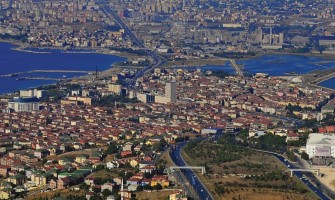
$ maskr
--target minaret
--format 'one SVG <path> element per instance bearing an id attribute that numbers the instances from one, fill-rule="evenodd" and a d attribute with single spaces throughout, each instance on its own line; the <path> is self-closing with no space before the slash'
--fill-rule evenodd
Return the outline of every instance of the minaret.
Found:
<path id="1" fill-rule="evenodd" d="M 123 195 L 124 197 L 123 190 L 124 190 L 123 183 L 123 179 L 122 177 L 121 184 L 121 200 L 123 200 Z"/>

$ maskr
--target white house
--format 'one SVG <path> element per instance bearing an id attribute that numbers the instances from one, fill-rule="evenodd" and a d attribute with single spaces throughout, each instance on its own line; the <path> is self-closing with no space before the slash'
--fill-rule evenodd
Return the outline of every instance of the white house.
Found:
<path id="1" fill-rule="evenodd" d="M 106 165 L 108 169 L 112 169 L 117 168 L 119 167 L 119 163 L 115 161 L 109 161 L 111 162 L 107 162 Z"/>

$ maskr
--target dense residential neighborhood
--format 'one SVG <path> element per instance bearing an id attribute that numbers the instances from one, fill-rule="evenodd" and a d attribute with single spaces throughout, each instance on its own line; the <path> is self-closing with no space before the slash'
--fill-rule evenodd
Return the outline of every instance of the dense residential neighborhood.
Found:
<path id="1" fill-rule="evenodd" d="M 210 134 L 222 134 L 237 133 L 241 130 L 249 130 L 248 135 L 251 138 L 269 134 L 285 137 L 287 143 L 301 140 L 305 133 L 313 130 L 302 126 L 303 120 L 322 121 L 328 115 L 321 110 L 332 103 L 333 91 L 320 88 L 309 88 L 289 78 L 277 77 L 260 74 L 250 77 L 227 76 L 223 78 L 215 77 L 215 72 L 183 69 L 169 69 L 167 70 L 158 70 L 139 79 L 134 90 L 118 85 L 116 78 L 109 79 L 104 86 L 72 85 L 72 91 L 61 85 L 52 86 L 53 90 L 66 91 L 70 93 L 56 102 L 49 89 L 43 90 L 39 89 L 34 92 L 22 91 L 14 98 L 18 101 L 2 98 L 2 111 L 0 119 L 1 147 L 0 171 L 2 178 L 1 197 L 8 198 L 25 194 L 29 195 L 34 194 L 35 188 L 42 190 L 60 190 L 69 188 L 81 190 L 89 188 L 96 193 L 86 192 L 86 197 L 109 189 L 116 199 L 119 195 L 130 196 L 134 192 L 145 189 L 181 189 L 173 176 L 163 171 L 170 166 L 160 156 L 167 150 L 168 146 L 189 138 L 204 137 Z M 315 131 L 332 133 L 335 129 L 327 126 Z M 108 101 L 112 101 L 101 107 L 98 101 Z M 308 139 L 306 153 L 310 152 L 309 148 L 311 139 Z M 94 176 L 104 171 L 104 178 Z M 37 110 L 28 104 L 38 104 Z M 21 105 L 16 107 L 10 106 L 14 102 Z M 117 101 L 117 97 L 122 97 L 123 101 Z M 32 109 L 26 110 L 19 110 L 26 107 Z M 38 99 L 34 101 L 26 100 L 32 98 Z M 311 159 L 315 154 L 309 154 Z M 167 97 L 167 101 L 161 100 Z M 110 176 L 105 174 L 115 174 Z"/>
<path id="2" fill-rule="evenodd" d="M 7 54 L 0 52 L 1 58 L 0 85 L 0 199 L 57 200 L 67 199 L 108 200 L 160 199 L 181 200 L 247 199 L 251 200 L 266 199 L 322 200 L 335 199 L 335 97 L 335 88 L 322 84 L 325 80 L 334 81 L 335 15 L 334 0 L 288 0 L 284 1 L 266 0 L 219 1 L 215 0 L 155 0 L 132 1 L 120 0 L 0 0 L 0 44 L 5 44 Z M 48 61 L 30 55 L 47 55 L 51 56 L 64 55 L 71 61 L 65 65 L 61 59 L 53 66 L 46 66 Z M 26 56 L 28 65 L 17 71 L 13 63 L 8 61 L 4 57 L 21 60 L 20 56 Z M 95 67 L 83 67 L 92 54 L 101 56 L 91 58 Z M 78 65 L 73 61 L 75 53 L 82 60 Z M 41 65 L 34 67 L 36 59 Z M 11 83 L 22 83 L 14 87 Z"/>

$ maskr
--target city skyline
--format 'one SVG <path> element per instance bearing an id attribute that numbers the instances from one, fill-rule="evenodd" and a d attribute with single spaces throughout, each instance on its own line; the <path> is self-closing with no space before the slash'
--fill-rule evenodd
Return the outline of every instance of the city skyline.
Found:
<path id="1" fill-rule="evenodd" d="M 0 95 L 0 199 L 67 199 L 106 200 L 163 199 L 177 200 L 196 199 L 203 200 L 236 199 L 334 199 L 335 123 L 334 52 L 335 46 L 335 0 L 308 1 L 304 0 L 286 1 L 262 0 L 225 1 L 211 0 L 145 0 L 141 1 L 107 0 L 0 0 L 0 67 L 1 91 L 10 91 Z"/>

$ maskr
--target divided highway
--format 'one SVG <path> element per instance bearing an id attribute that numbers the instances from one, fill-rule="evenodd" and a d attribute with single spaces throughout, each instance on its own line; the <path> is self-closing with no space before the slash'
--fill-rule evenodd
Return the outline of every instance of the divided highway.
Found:
<path id="1" fill-rule="evenodd" d="M 109 3 L 103 0 L 99 2 L 101 8 L 103 12 L 113 20 L 115 20 L 119 25 L 119 26 L 125 30 L 125 32 L 133 42 L 136 45 L 140 48 L 145 49 L 147 55 L 151 57 L 153 61 L 150 65 L 142 69 L 129 81 L 128 85 L 131 87 L 135 86 L 136 79 L 142 77 L 146 73 L 153 69 L 161 66 L 166 63 L 166 60 L 158 55 L 154 52 L 150 50 L 146 49 L 144 45 L 134 34 L 118 15 L 118 14 L 113 11 L 108 4 Z M 194 189 L 197 193 L 201 200 L 212 200 L 214 199 L 202 183 L 197 177 L 192 170 L 186 169 L 182 169 L 181 171 L 192 185 Z M 301 172 L 293 172 L 295 176 L 296 176 L 307 186 L 314 192 L 323 200 L 327 200 L 331 199 L 325 195 L 307 179 L 306 180 Z M 187 165 L 181 156 L 180 153 L 181 148 L 186 145 L 186 141 L 177 145 L 175 150 L 171 151 L 170 155 L 172 159 L 177 166 L 187 166 Z M 267 152 L 280 160 L 284 164 L 290 169 L 297 168 L 290 163 L 283 157 L 279 155 L 273 153 Z"/>
<path id="2" fill-rule="evenodd" d="M 214 200 L 214 199 L 206 188 L 198 178 L 192 170 L 188 169 L 181 169 L 181 171 L 185 176 L 189 182 L 193 187 L 199 197 L 200 200 Z M 181 149 L 188 143 L 186 142 L 182 142 L 177 145 L 175 149 L 170 151 L 170 156 L 174 163 L 178 166 L 187 166 L 180 153 Z"/>
<path id="3" fill-rule="evenodd" d="M 215 200 L 206 188 L 191 169 L 182 169 L 181 172 L 182 172 L 193 187 L 193 188 L 196 192 L 201 200 Z M 324 191 L 324 190 L 321 185 L 316 186 L 313 184 L 311 182 L 302 172 L 294 171 L 293 174 L 304 184 L 321 199 L 324 200 L 328 200 L 332 199 L 325 195 L 322 191 Z M 181 155 L 181 149 L 188 143 L 186 142 L 182 142 L 177 145 L 175 149 L 170 151 L 170 156 L 174 163 L 178 166 L 187 166 L 186 162 L 184 160 Z M 262 151 L 262 152 L 267 153 L 273 156 L 279 160 L 281 162 L 289 169 L 299 169 L 295 165 L 290 162 L 284 157 L 275 153 L 266 151 Z"/>
<path id="4" fill-rule="evenodd" d="M 294 171 L 293 170 L 293 174 L 297 177 L 312 191 L 321 199 L 324 200 L 330 200 L 330 198 L 324 194 L 321 190 L 323 189 L 321 188 L 319 188 L 312 184 L 306 177 L 302 172 Z M 272 152 L 263 151 L 266 153 L 270 154 L 275 157 L 280 161 L 289 169 L 299 169 L 295 165 L 290 162 L 285 158 L 284 157 Z"/>

